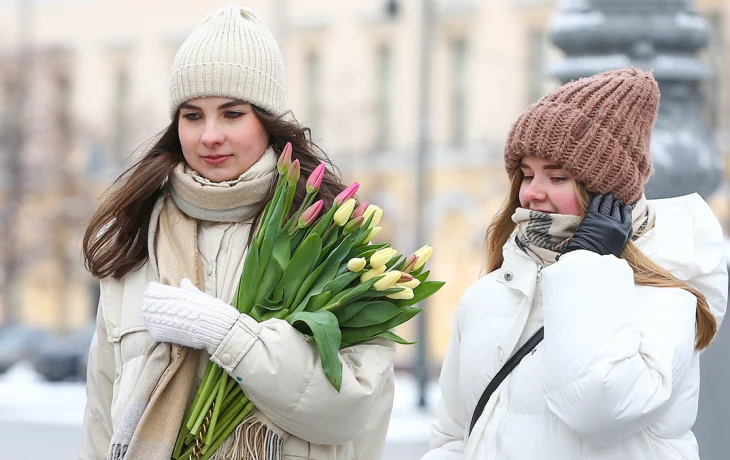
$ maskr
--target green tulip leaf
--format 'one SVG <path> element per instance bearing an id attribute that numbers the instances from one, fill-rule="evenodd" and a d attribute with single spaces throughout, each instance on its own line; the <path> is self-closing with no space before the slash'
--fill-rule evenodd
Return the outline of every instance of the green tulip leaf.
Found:
<path id="1" fill-rule="evenodd" d="M 445 283 L 440 281 L 427 281 L 422 283 L 413 290 L 414 294 L 414 298 L 407 300 L 397 300 L 393 302 L 400 307 L 405 307 L 417 304 L 418 303 L 432 295 L 442 288 Z"/>
<path id="2" fill-rule="evenodd" d="M 408 345 L 416 344 L 417 341 L 410 342 L 402 338 L 396 334 L 390 331 L 386 331 L 374 336 L 377 337 L 384 338 L 392 341 L 399 344 Z"/>
<path id="3" fill-rule="evenodd" d="M 344 321 L 340 320 L 340 326 L 357 328 L 362 327 L 371 326 L 384 323 L 401 313 L 401 309 L 389 302 L 383 301 L 377 301 L 375 302 L 367 302 L 365 306 L 358 311 L 354 316 Z"/>
<path id="4" fill-rule="evenodd" d="M 327 311 L 317 311 L 315 312 L 297 312 L 293 313 L 287 317 L 287 321 L 294 327 L 301 326 L 301 323 L 305 324 L 311 332 L 318 350 L 324 372 L 328 379 L 336 390 L 340 391 L 342 380 L 342 364 L 339 358 L 339 348 L 341 337 L 339 326 L 335 315 Z"/>
<path id="5" fill-rule="evenodd" d="M 321 251 L 321 238 L 316 234 L 311 234 L 303 241 L 301 245 L 296 251 L 287 265 L 277 287 L 283 289 L 283 295 L 284 307 L 288 309 L 294 301 L 297 293 L 300 287 L 312 269 Z"/>

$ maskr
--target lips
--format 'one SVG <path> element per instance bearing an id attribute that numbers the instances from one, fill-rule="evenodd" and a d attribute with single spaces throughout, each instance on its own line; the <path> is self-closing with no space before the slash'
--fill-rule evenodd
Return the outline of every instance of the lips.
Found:
<path id="1" fill-rule="evenodd" d="M 213 165 L 217 165 L 222 163 L 229 159 L 233 155 L 209 155 L 207 156 L 203 156 L 202 159 L 208 164 Z"/>

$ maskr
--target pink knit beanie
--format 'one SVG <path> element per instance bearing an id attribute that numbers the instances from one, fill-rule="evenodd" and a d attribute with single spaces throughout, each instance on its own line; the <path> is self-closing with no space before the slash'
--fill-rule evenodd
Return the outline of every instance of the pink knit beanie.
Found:
<path id="1" fill-rule="evenodd" d="M 572 173 L 577 181 L 584 183 L 589 191 L 604 193 L 613 192 L 616 197 L 626 203 L 634 203 L 642 196 L 644 184 L 651 173 L 650 144 L 651 131 L 655 120 L 660 96 L 657 83 L 651 74 L 634 68 L 627 68 L 603 73 L 571 82 L 557 88 L 527 109 L 511 128 L 505 149 L 505 166 L 510 178 L 514 176 L 522 157 L 532 155 L 556 162 Z"/>

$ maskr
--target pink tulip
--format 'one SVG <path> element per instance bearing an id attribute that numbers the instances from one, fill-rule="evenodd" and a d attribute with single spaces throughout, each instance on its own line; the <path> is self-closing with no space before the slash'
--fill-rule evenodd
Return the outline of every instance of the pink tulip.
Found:
<path id="1" fill-rule="evenodd" d="M 287 180 L 290 186 L 296 185 L 299 179 L 300 175 L 300 163 L 298 159 L 292 163 L 291 167 L 288 172 Z"/>
<path id="2" fill-rule="evenodd" d="M 311 226 L 317 219 L 322 209 L 324 204 L 324 200 L 318 200 L 304 211 L 301 215 L 298 220 L 298 228 L 305 228 Z"/>
<path id="3" fill-rule="evenodd" d="M 284 148 L 278 160 L 277 164 L 277 168 L 280 174 L 285 174 L 289 169 L 292 163 L 291 160 L 292 148 L 291 143 L 287 143 Z"/>
<path id="4" fill-rule="evenodd" d="M 307 193 L 312 193 L 316 191 L 320 188 L 324 175 L 326 167 L 324 163 L 322 163 L 312 172 L 307 181 L 306 186 Z"/>
<path id="5" fill-rule="evenodd" d="M 369 204 L 367 201 L 359 205 L 355 210 L 352 217 L 355 218 L 362 216 L 367 208 Z"/>
<path id="6" fill-rule="evenodd" d="M 403 273 L 402 272 L 401 277 L 398 281 L 398 283 L 404 283 L 412 281 L 414 279 L 413 276 L 407 273 Z"/>
<path id="7" fill-rule="evenodd" d="M 418 256 L 414 254 L 408 257 L 405 262 L 405 266 L 402 271 L 405 273 L 410 273 L 414 268 L 418 260 Z"/>
<path id="8" fill-rule="evenodd" d="M 360 184 L 355 182 L 351 184 L 344 190 L 339 194 L 337 196 L 334 201 L 338 206 L 354 196 L 359 188 Z"/>

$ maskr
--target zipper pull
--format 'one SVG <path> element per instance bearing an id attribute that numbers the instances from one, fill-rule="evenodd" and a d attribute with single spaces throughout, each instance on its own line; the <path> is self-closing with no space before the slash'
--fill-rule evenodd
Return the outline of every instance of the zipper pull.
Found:
<path id="1" fill-rule="evenodd" d="M 537 277 L 537 281 L 541 281 L 542 277 L 542 268 L 544 268 L 540 265 L 538 265 Z"/>

